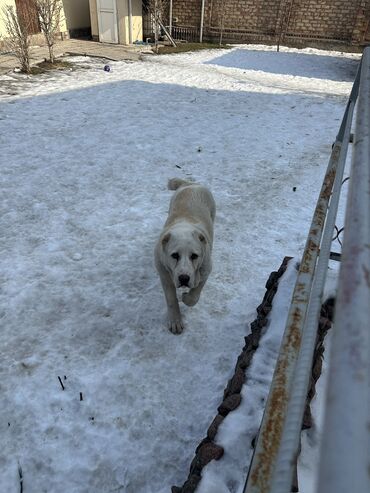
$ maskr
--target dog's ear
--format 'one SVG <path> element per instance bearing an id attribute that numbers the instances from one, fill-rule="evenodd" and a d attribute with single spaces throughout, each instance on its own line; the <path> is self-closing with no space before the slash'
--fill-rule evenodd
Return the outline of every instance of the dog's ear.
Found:
<path id="1" fill-rule="evenodd" d="M 163 247 L 169 242 L 170 238 L 170 233 L 166 233 L 162 238 L 161 242 Z"/>

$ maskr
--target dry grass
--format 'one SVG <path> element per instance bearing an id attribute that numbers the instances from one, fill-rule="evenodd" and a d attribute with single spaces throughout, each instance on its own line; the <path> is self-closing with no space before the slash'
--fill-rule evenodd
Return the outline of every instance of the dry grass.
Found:
<path id="1" fill-rule="evenodd" d="M 166 54 L 179 53 L 196 51 L 208 49 L 228 49 L 232 46 L 224 44 L 220 45 L 215 43 L 177 43 L 177 47 L 169 46 L 163 46 L 159 47 L 158 54 Z"/>
<path id="2" fill-rule="evenodd" d="M 47 72 L 55 70 L 69 70 L 74 68 L 74 65 L 69 62 L 61 60 L 57 60 L 53 63 L 47 60 L 43 60 L 45 61 L 39 63 L 36 65 L 31 67 L 31 73 L 32 75 L 36 75 Z"/>

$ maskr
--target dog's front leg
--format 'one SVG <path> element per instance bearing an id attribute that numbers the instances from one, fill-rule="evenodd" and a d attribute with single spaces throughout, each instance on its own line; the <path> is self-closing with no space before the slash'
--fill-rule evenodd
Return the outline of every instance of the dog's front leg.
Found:
<path id="1" fill-rule="evenodd" d="M 203 288 L 205 284 L 206 280 L 202 281 L 201 281 L 197 287 L 191 289 L 188 293 L 184 293 L 182 296 L 182 301 L 188 306 L 194 306 L 199 300 L 200 295 Z"/>
<path id="2" fill-rule="evenodd" d="M 169 275 L 165 271 L 161 271 L 160 274 L 162 285 L 166 300 L 168 313 L 168 327 L 170 331 L 174 334 L 179 334 L 183 332 L 184 326 L 182 320 L 175 287 Z"/>

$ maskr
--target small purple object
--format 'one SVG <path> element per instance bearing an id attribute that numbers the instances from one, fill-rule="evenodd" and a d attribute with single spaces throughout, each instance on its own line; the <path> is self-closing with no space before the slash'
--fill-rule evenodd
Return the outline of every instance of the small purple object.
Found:
<path id="1" fill-rule="evenodd" d="M 105 65 L 104 67 L 104 71 L 109 72 L 111 71 L 111 67 L 109 65 Z"/>

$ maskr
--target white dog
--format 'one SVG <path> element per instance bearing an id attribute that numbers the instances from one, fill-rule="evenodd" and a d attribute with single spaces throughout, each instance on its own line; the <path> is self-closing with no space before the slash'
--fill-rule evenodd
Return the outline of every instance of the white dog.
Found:
<path id="1" fill-rule="evenodd" d="M 211 271 L 211 255 L 213 240 L 213 225 L 216 208 L 212 194 L 208 189 L 198 184 L 180 179 L 174 178 L 168 181 L 168 188 L 176 191 L 171 199 L 168 217 L 155 249 L 155 262 L 161 281 L 167 304 L 168 314 L 168 326 L 171 332 L 178 335 L 184 328 L 179 307 L 177 292 L 186 305 L 193 306 L 198 302 L 202 289 Z"/>

